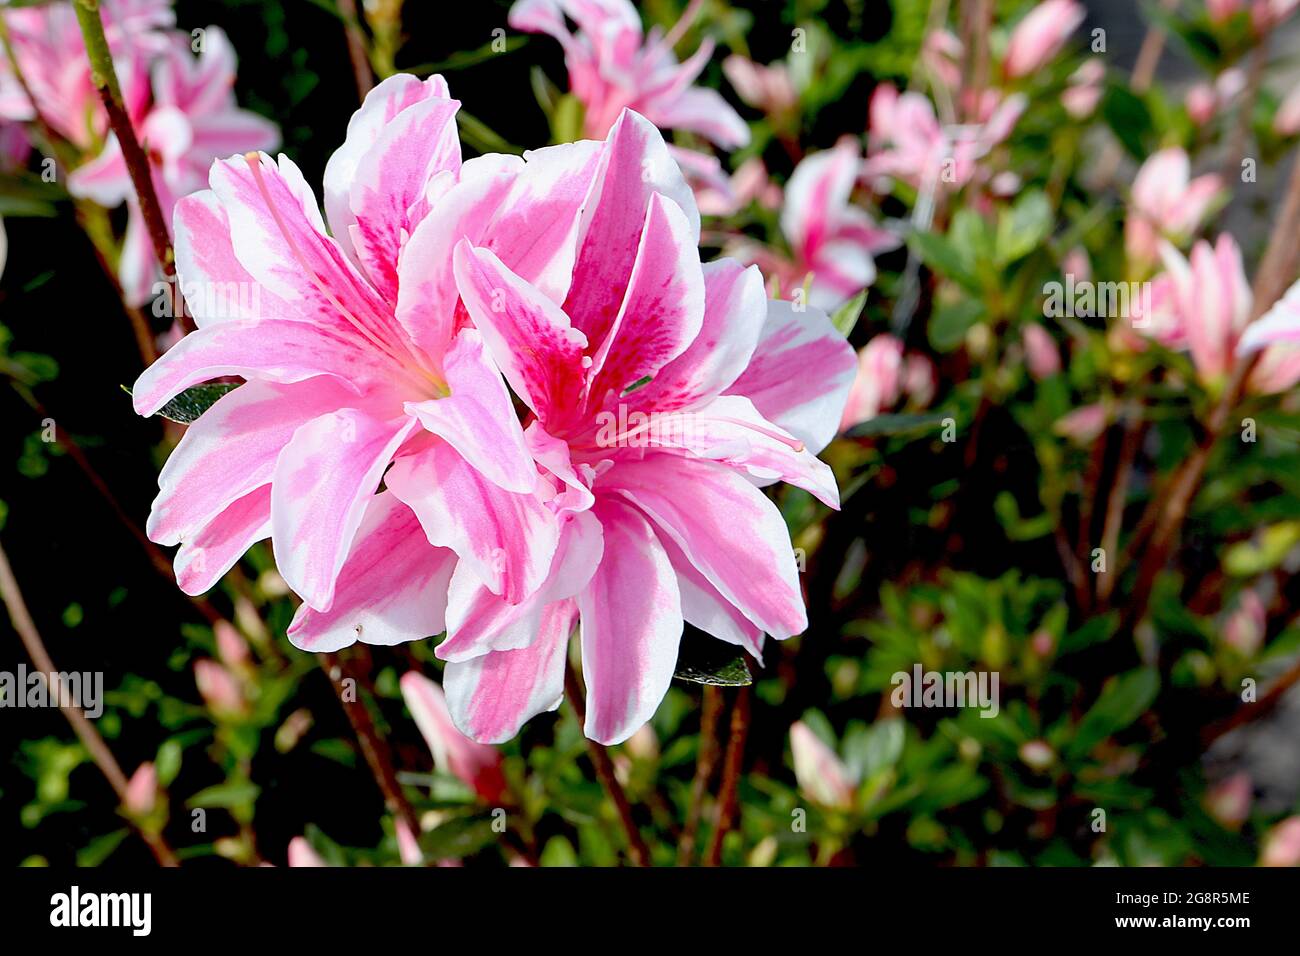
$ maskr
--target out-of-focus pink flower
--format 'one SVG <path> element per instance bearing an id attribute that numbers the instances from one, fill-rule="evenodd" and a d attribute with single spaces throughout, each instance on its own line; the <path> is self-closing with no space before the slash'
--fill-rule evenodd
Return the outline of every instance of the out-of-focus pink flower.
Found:
<path id="1" fill-rule="evenodd" d="M 1300 134 L 1300 85 L 1296 85 L 1284 98 L 1275 114 L 1273 122 L 1273 129 L 1279 136 L 1290 137 Z"/>
<path id="2" fill-rule="evenodd" d="M 232 154 L 273 148 L 279 141 L 278 127 L 263 116 L 237 108 L 233 91 L 236 68 L 235 52 L 224 32 L 215 26 L 205 30 L 198 59 L 191 55 L 189 35 L 175 35 L 152 68 L 152 82 L 143 85 L 152 91 L 152 102 L 138 101 L 132 111 L 132 123 L 150 159 L 155 188 L 166 220 L 170 223 L 177 199 L 203 187 L 212 161 Z M 131 305 L 146 303 L 157 275 L 153 250 L 116 135 L 110 135 L 99 156 L 72 172 L 68 186 L 74 196 L 89 198 L 108 209 L 127 201 L 130 215 L 118 273 L 125 297 Z"/>
<path id="3" fill-rule="evenodd" d="M 250 153 L 213 164 L 210 189 L 179 200 L 175 222 L 178 272 L 198 327 L 142 374 L 133 391 L 136 412 L 150 415 L 187 386 L 237 374 L 248 381 L 218 400 L 186 433 L 164 468 L 147 529 L 153 541 L 182 545 L 176 559 L 178 584 L 189 594 L 212 586 L 253 542 L 271 537 L 281 576 L 304 599 L 288 631 L 303 649 L 332 650 L 360 641 L 386 644 L 425 638 L 444 629 L 442 596 L 457 559 L 511 603 L 534 591 L 548 570 L 559 532 L 554 516 L 532 495 L 539 478 L 508 392 L 478 333 L 465 325 L 452 268 L 454 242 L 468 235 L 557 299 L 569 285 L 574 230 L 601 151 L 600 143 L 582 142 L 533 151 L 527 159 L 490 154 L 462 165 L 453 101 L 443 80 L 399 74 L 376 86 L 349 124 L 347 139 L 325 167 L 325 204 L 333 235 L 327 232 L 315 198 L 291 160 Z M 381 590 L 361 583 L 377 564 L 385 570 Z M 677 171 L 663 149 L 654 158 Z"/>
<path id="4" fill-rule="evenodd" d="M 1205 0 L 1207 12 L 1211 21 L 1217 24 L 1222 24 L 1238 13 L 1245 10 L 1248 0 Z"/>
<path id="5" fill-rule="evenodd" d="M 1292 867 L 1300 865 L 1300 816 L 1291 816 L 1276 825 L 1268 831 L 1263 840 L 1259 865 L 1269 867 Z"/>
<path id="6" fill-rule="evenodd" d="M 156 805 L 158 790 L 158 779 L 155 765 L 151 762 L 146 761 L 139 766 L 128 781 L 124 801 L 124 807 L 130 814 L 140 817 L 149 815 Z"/>
<path id="7" fill-rule="evenodd" d="M 1096 403 L 1080 407 L 1070 412 L 1056 422 L 1053 427 L 1054 432 L 1067 438 L 1079 445 L 1086 446 L 1092 444 L 1107 426 L 1110 420 L 1110 409 L 1103 403 Z"/>
<path id="8" fill-rule="evenodd" d="M 509 13 L 509 25 L 523 31 L 549 34 L 564 47 L 571 89 L 586 109 L 584 128 L 589 137 L 602 140 L 625 108 L 635 110 L 660 128 L 692 131 L 727 150 L 749 144 L 749 127 L 717 91 L 692 85 L 711 57 L 715 43 L 707 38 L 689 59 L 679 64 L 672 50 L 700 9 L 700 0 L 694 0 L 677 25 L 666 36 L 656 29 L 644 36 L 639 13 L 629 0 L 517 0 Z M 569 31 L 566 16 L 577 25 L 577 32 Z"/>
<path id="9" fill-rule="evenodd" d="M 403 698 L 432 754 L 437 768 L 456 777 L 468 786 L 486 803 L 492 805 L 500 801 L 505 791 L 505 781 L 501 769 L 501 754 L 493 747 L 475 742 L 460 732 L 452 720 L 442 688 L 419 672 L 409 671 L 399 680 Z"/>
<path id="10" fill-rule="evenodd" d="M 798 105 L 798 97 L 787 64 L 779 62 L 768 65 L 759 64 L 737 54 L 732 54 L 723 61 L 723 72 L 743 101 L 772 117 L 780 119 L 794 112 Z"/>
<path id="11" fill-rule="evenodd" d="M 229 670 L 216 661 L 208 659 L 199 659 L 193 664 L 197 688 L 210 710 L 217 716 L 233 716 L 244 712 L 246 708 L 244 697 L 238 682 Z"/>
<path id="12" fill-rule="evenodd" d="M 871 184 L 883 178 L 899 179 L 918 189 L 927 188 L 942 190 L 960 189 L 976 176 L 978 160 L 1009 136 L 1028 102 L 1022 94 L 1004 98 L 991 89 L 978 105 L 981 122 L 947 129 L 938 120 L 930 100 L 917 92 L 900 93 L 891 84 L 880 84 L 873 93 L 869 109 L 870 150 L 862 168 L 862 176 Z"/>
<path id="13" fill-rule="evenodd" d="M 1262 645 L 1267 623 L 1267 612 L 1263 601 L 1255 590 L 1248 589 L 1241 592 L 1237 605 L 1228 616 L 1223 628 L 1224 642 L 1246 657 L 1252 657 Z"/>
<path id="14" fill-rule="evenodd" d="M 1249 817 L 1253 798 L 1253 785 L 1249 774 L 1241 771 L 1228 777 L 1211 787 L 1206 795 L 1206 808 L 1208 813 L 1224 827 L 1234 830 L 1240 829 Z"/>
<path id="15" fill-rule="evenodd" d="M 1012 33 L 1003 67 L 1005 76 L 1012 79 L 1023 77 L 1041 69 L 1057 55 L 1071 35 L 1084 21 L 1087 12 L 1076 0 L 1045 0 L 1033 8 L 1016 26 Z"/>
<path id="16" fill-rule="evenodd" d="M 963 46 L 959 38 L 949 30 L 943 29 L 928 33 L 922 45 L 921 54 L 922 63 L 930 72 L 935 81 L 951 90 L 957 89 L 961 81 L 961 63 L 963 52 Z"/>
<path id="17" fill-rule="evenodd" d="M 303 867 L 328 867 L 329 865 L 311 846 L 304 836 L 299 836 L 291 839 L 287 849 L 288 866 L 296 868 Z"/>
<path id="18" fill-rule="evenodd" d="M 1028 369 L 1034 379 L 1040 381 L 1059 373 L 1061 369 L 1060 353 L 1056 342 L 1048 332 L 1039 323 L 1028 323 L 1023 330 L 1023 341 Z"/>
<path id="19" fill-rule="evenodd" d="M 1300 283 L 1297 283 L 1262 317 L 1248 327 L 1237 346 L 1238 355 L 1244 357 L 1262 349 L 1247 383 L 1251 391 L 1261 394 L 1272 394 L 1288 390 L 1300 380 Z"/>
<path id="20" fill-rule="evenodd" d="M 1092 268 L 1090 259 L 1086 250 L 1079 246 L 1074 246 L 1062 258 L 1061 266 L 1063 275 L 1072 276 L 1075 283 L 1090 281 L 1092 274 Z"/>
<path id="21" fill-rule="evenodd" d="M 874 255 L 899 247 L 901 240 L 895 234 L 875 225 L 867 211 L 849 200 L 862 163 L 856 144 L 847 140 L 832 149 L 808 156 L 797 166 L 786 187 L 780 222 L 792 255 L 787 257 L 767 248 L 745 241 L 731 245 L 727 251 L 741 260 L 759 265 L 770 279 L 778 280 L 783 298 L 796 297 L 808 276 L 812 276 L 806 304 L 830 311 L 874 282 L 876 273 Z"/>
<path id="22" fill-rule="evenodd" d="M 1291 333 L 1292 326 L 1300 330 L 1300 290 L 1293 288 L 1268 314 L 1248 326 L 1254 303 L 1238 246 L 1230 234 L 1221 234 L 1212 247 L 1207 241 L 1197 242 L 1187 260 L 1168 241 L 1160 244 L 1160 257 L 1166 270 L 1151 281 L 1150 316 L 1141 307 L 1133 312 L 1133 328 L 1171 348 L 1189 350 L 1201 384 L 1214 387 L 1222 383 L 1231 373 L 1240 357 L 1264 349 L 1246 384 L 1249 391 L 1260 395 L 1284 391 L 1300 380 L 1300 332 Z"/>
<path id="23" fill-rule="evenodd" d="M 823 806 L 847 810 L 852 806 L 856 788 L 849 769 L 833 750 L 825 743 L 801 720 L 791 725 L 790 742 L 796 780 L 800 790 L 805 797 Z"/>
<path id="24" fill-rule="evenodd" d="M 782 187 L 771 179 L 761 158 L 756 156 L 749 158 L 728 177 L 717 157 L 692 150 L 683 149 L 670 145 L 669 150 L 680 166 L 694 194 L 701 215 L 728 216 L 742 210 L 753 201 L 768 209 L 779 208 L 782 198 Z"/>
<path id="25" fill-rule="evenodd" d="M 1208 174 L 1192 179 L 1190 175 L 1190 162 L 1186 153 L 1180 148 L 1168 148 L 1151 155 L 1138 171 L 1131 192 L 1129 213 L 1125 226 L 1126 250 L 1129 257 L 1142 264 L 1154 264 L 1159 252 L 1159 242 L 1162 236 L 1178 244 L 1184 244 L 1200 225 L 1218 196 L 1222 187 L 1220 176 Z"/>
<path id="26" fill-rule="evenodd" d="M 1252 24 L 1257 34 L 1262 34 L 1274 29 L 1293 15 L 1300 6 L 1300 0 L 1254 0 L 1251 9 Z"/>
<path id="27" fill-rule="evenodd" d="M 41 115 L 59 134 L 83 149 L 100 140 L 107 130 L 107 119 L 93 83 L 84 44 L 72 4 L 48 4 L 4 11 L 19 69 L 36 100 Z M 100 8 L 110 49 L 116 57 L 125 100 L 129 108 L 148 92 L 135 65 L 163 49 L 170 41 L 167 31 L 176 22 L 170 0 L 101 0 Z M 0 117 L 20 121 L 31 121 L 36 113 L 4 53 L 0 49 Z"/>
<path id="28" fill-rule="evenodd" d="M 247 641 L 235 628 L 231 623 L 223 620 L 214 625 L 214 634 L 218 656 L 223 663 L 230 667 L 239 667 L 247 663 L 249 658 Z"/>
<path id="29" fill-rule="evenodd" d="M 1201 82 L 1190 87 L 1185 97 L 1185 107 L 1192 122 L 1199 126 L 1205 125 L 1213 118 L 1218 106 L 1218 100 L 1212 84 Z"/>
<path id="30" fill-rule="evenodd" d="M 922 354 L 905 354 L 903 343 L 893 335 L 882 333 L 873 337 L 858 354 L 858 366 L 840 424 L 840 430 L 845 431 L 897 406 L 905 396 L 914 407 L 924 407 L 932 400 L 936 385 L 933 363 Z"/>
<path id="31" fill-rule="evenodd" d="M 446 701 L 459 729 L 483 743 L 508 739 L 532 715 L 557 706 L 563 692 L 565 658 L 574 623 L 581 619 L 582 668 L 587 690 L 586 735 L 604 744 L 623 742 L 651 717 L 671 682 L 685 620 L 756 655 L 765 633 L 780 640 L 805 629 L 806 615 L 786 527 L 773 503 L 754 484 L 783 480 L 807 489 L 833 508 L 839 499 L 832 472 L 813 455 L 831 439 L 852 378 L 853 352 L 821 311 L 766 301 L 760 272 L 729 259 L 700 264 L 697 209 L 674 164 L 661 162 L 663 138 L 646 119 L 628 111 L 615 125 L 602 149 L 600 172 L 584 211 L 572 283 L 562 308 L 515 275 L 491 251 L 464 240 L 456 250 L 456 274 L 464 305 L 514 390 L 535 416 L 527 438 L 551 488 L 549 503 L 564 526 L 550 575 L 530 600 L 511 606 L 458 568 L 451 581 L 446 638 L 435 652 L 446 661 Z M 817 368 L 815 377 L 791 376 L 796 368 Z"/>
<path id="32" fill-rule="evenodd" d="M 1093 57 L 1087 60 L 1071 75 L 1068 85 L 1062 93 L 1062 105 L 1070 115 L 1076 119 L 1085 119 L 1095 112 L 1102 94 L 1102 87 L 1105 77 L 1105 67 L 1099 58 Z"/>
<path id="33" fill-rule="evenodd" d="M 1185 106 L 1192 121 L 1199 126 L 1208 123 L 1218 113 L 1231 106 L 1244 89 L 1247 81 L 1244 71 L 1234 67 L 1223 71 L 1216 77 L 1213 84 L 1203 82 L 1193 85 L 1188 91 L 1185 98 Z"/>

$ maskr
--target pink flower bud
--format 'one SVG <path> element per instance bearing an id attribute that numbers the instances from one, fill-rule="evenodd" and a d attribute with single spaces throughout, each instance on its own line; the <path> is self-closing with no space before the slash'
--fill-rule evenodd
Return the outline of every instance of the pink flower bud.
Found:
<path id="1" fill-rule="evenodd" d="M 1275 825 L 1264 838 L 1259 865 L 1270 867 L 1291 867 L 1300 865 L 1300 816 L 1292 816 Z"/>
<path id="2" fill-rule="evenodd" d="M 808 799 L 825 806 L 846 809 L 852 805 L 855 787 L 847 767 L 833 751 L 803 722 L 799 721 L 791 726 L 790 737 L 796 779 L 800 790 Z"/>
<path id="3" fill-rule="evenodd" d="M 225 665 L 232 667 L 237 667 L 247 663 L 249 657 L 247 642 L 239 633 L 232 624 L 226 621 L 219 621 L 214 628 L 218 656 Z"/>
<path id="4" fill-rule="evenodd" d="M 211 711 L 217 716 L 228 716 L 241 713 L 245 708 L 243 696 L 238 683 L 229 670 L 216 661 L 208 659 L 201 659 L 195 662 L 194 668 L 196 683 L 199 691 Z"/>
<path id="5" fill-rule="evenodd" d="M 128 781 L 124 802 L 125 809 L 134 816 L 145 816 L 151 813 L 156 804 L 158 788 L 158 779 L 155 765 L 151 762 L 144 762 L 136 770 Z"/>
<path id="6" fill-rule="evenodd" d="M 900 376 L 903 363 L 903 342 L 891 335 L 883 333 L 873 337 L 859 353 L 858 368 L 841 421 L 841 430 L 846 430 L 892 408 L 898 402 L 901 392 Z"/>
<path id="7" fill-rule="evenodd" d="M 1005 75 L 1012 79 L 1022 77 L 1039 70 L 1054 58 L 1074 31 L 1080 26 L 1085 18 L 1085 12 L 1082 6 L 1074 0 L 1046 0 L 1037 5 L 1017 25 L 1012 34 L 1004 64 Z"/>
<path id="8" fill-rule="evenodd" d="M 417 866 L 423 864 L 423 855 L 415 835 L 405 821 L 399 818 L 395 823 L 395 833 L 399 856 L 403 864 L 409 866 Z"/>
<path id="9" fill-rule="evenodd" d="M 1209 122 L 1214 117 L 1218 104 L 1218 99 L 1213 87 L 1207 83 L 1197 83 L 1188 90 L 1185 99 L 1185 107 L 1192 122 L 1198 126 L 1202 126 Z"/>
<path id="10" fill-rule="evenodd" d="M 1049 744 L 1041 740 L 1032 740 L 1024 743 L 1019 749 L 1019 755 L 1022 762 L 1033 770 L 1041 772 L 1051 767 L 1056 759 L 1056 754 Z"/>
<path id="11" fill-rule="evenodd" d="M 1253 590 L 1246 590 L 1241 593 L 1236 607 L 1229 616 L 1224 626 L 1224 641 L 1244 656 L 1253 656 L 1262 644 L 1267 622 L 1266 609 L 1258 593 Z"/>
<path id="12" fill-rule="evenodd" d="M 1206 7 L 1208 15 L 1211 21 L 1217 24 L 1222 24 L 1239 12 L 1245 9 L 1245 0 L 1206 0 Z"/>
<path id="13" fill-rule="evenodd" d="M 400 679 L 400 686 L 403 698 L 433 755 L 435 766 L 442 771 L 452 774 L 474 790 L 485 803 L 492 804 L 499 802 L 505 790 L 505 782 L 501 769 L 501 754 L 493 747 L 478 743 L 462 734 L 454 723 L 441 687 L 418 672 L 409 671 Z"/>
<path id="14" fill-rule="evenodd" d="M 1053 428 L 1055 432 L 1081 445 L 1089 445 L 1095 441 L 1108 424 L 1109 412 L 1105 405 L 1100 402 L 1076 409 L 1057 421 Z"/>
<path id="15" fill-rule="evenodd" d="M 1280 137 L 1291 137 L 1300 132 L 1300 84 L 1289 92 L 1283 100 L 1274 116 L 1273 129 Z"/>
<path id="16" fill-rule="evenodd" d="M 1253 786 L 1250 776 L 1243 772 L 1238 772 L 1211 787 L 1206 795 L 1206 808 L 1208 813 L 1225 827 L 1234 830 L 1238 829 L 1248 820 L 1253 798 Z"/>
<path id="17" fill-rule="evenodd" d="M 1040 381 L 1059 373 L 1061 369 L 1060 355 L 1055 339 L 1038 323 L 1032 323 L 1024 327 L 1023 338 L 1027 365 L 1033 379 Z"/>
<path id="18" fill-rule="evenodd" d="M 329 865 L 317 854 L 304 837 L 300 836 L 291 839 L 287 851 L 288 863 L 289 867 L 325 867 Z"/>

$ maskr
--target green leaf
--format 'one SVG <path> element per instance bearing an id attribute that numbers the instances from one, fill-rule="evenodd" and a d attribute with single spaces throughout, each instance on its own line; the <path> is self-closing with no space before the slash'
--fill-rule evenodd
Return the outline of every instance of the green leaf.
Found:
<path id="1" fill-rule="evenodd" d="M 1003 210 L 998 218 L 996 245 L 996 261 L 999 267 L 1004 267 L 1024 257 L 1040 246 L 1049 236 L 1052 228 L 1053 218 L 1051 206 L 1045 194 L 1037 189 L 1021 195 L 1009 210 Z"/>
<path id="2" fill-rule="evenodd" d="M 932 270 L 958 283 L 973 292 L 980 292 L 982 288 L 980 280 L 957 246 L 946 237 L 937 232 L 913 232 L 908 241 L 913 253 Z"/>
<path id="3" fill-rule="evenodd" d="M 194 386 L 185 390 L 161 408 L 156 415 L 181 424 L 189 424 L 195 421 L 223 396 L 238 387 L 238 383 L 220 383 Z M 122 386 L 123 390 L 131 394 L 130 388 Z"/>
<path id="4" fill-rule="evenodd" d="M 1077 760 L 1087 755 L 1102 741 L 1129 726 L 1148 710 L 1159 689 L 1159 674 L 1154 668 L 1144 667 L 1114 677 L 1106 685 L 1097 701 L 1078 723 L 1073 739 L 1064 750 L 1068 759 Z"/>
<path id="5" fill-rule="evenodd" d="M 850 335 L 859 320 L 867 300 L 867 291 L 864 290 L 839 307 L 831 316 L 832 323 L 839 332 L 846 337 Z"/>
<path id="6" fill-rule="evenodd" d="M 689 632 L 683 636 L 674 676 L 679 680 L 706 685 L 738 687 L 752 684 L 752 677 L 743 654 L 733 647 L 701 634 Z"/>
<path id="7" fill-rule="evenodd" d="M 105 862 L 130 833 L 130 828 L 122 828 L 93 839 L 84 847 L 78 850 L 76 857 L 78 867 L 96 867 Z"/>
<path id="8" fill-rule="evenodd" d="M 1126 87 L 1117 83 L 1112 83 L 1106 89 L 1101 108 L 1102 116 L 1123 147 L 1137 160 L 1144 160 L 1150 151 L 1149 146 L 1154 137 L 1153 122 L 1150 112 L 1145 102 Z"/>
<path id="9" fill-rule="evenodd" d="M 944 411 L 937 412 L 884 414 L 877 415 L 855 426 L 846 433 L 848 437 L 860 438 L 902 435 L 925 431 L 931 431 L 941 426 L 944 418 L 949 417 Z"/>
<path id="10" fill-rule="evenodd" d="M 950 304 L 936 306 L 928 325 L 928 334 L 931 345 L 939 352 L 951 352 L 958 348 L 963 342 L 968 331 L 986 316 L 986 309 L 984 303 L 976 299 L 964 298 Z"/>
<path id="11" fill-rule="evenodd" d="M 421 850 L 427 858 L 434 860 L 449 859 L 462 859 L 500 841 L 493 827 L 493 818 L 485 816 L 452 817 L 435 828 L 420 835 L 418 842 Z"/>

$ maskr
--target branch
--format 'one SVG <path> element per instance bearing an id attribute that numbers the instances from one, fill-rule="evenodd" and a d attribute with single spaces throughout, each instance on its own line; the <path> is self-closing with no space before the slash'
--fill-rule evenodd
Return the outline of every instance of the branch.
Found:
<path id="1" fill-rule="evenodd" d="M 52 662 L 24 600 L 4 549 L 0 546 L 0 598 L 6 606 L 13 625 L 38 671 L 42 673 L 48 684 L 51 675 L 59 673 Z M 59 694 L 59 707 L 95 764 L 107 780 L 123 806 L 127 801 L 128 781 L 108 746 L 79 707 Z M 132 820 L 132 825 L 146 843 L 161 867 L 179 866 L 175 854 L 161 834 L 149 832 Z"/>
<path id="2" fill-rule="evenodd" d="M 703 801 L 715 769 L 720 750 L 717 729 L 723 705 L 723 696 L 720 688 L 713 685 L 704 685 L 702 695 L 701 725 L 696 769 L 691 783 L 690 798 L 684 829 L 678 844 L 677 865 L 683 867 L 690 865 L 702 812 Z"/>
<path id="3" fill-rule="evenodd" d="M 630 803 L 623 788 L 617 779 L 612 762 L 604 746 L 586 737 L 590 757 L 599 780 L 616 809 L 628 843 L 628 855 L 633 866 L 641 867 L 650 866 L 650 852 L 633 817 Z M 565 684 L 566 695 L 581 728 L 585 721 L 585 709 L 583 688 L 571 664 L 566 659 Z"/>
<path id="4" fill-rule="evenodd" d="M 175 296 L 180 296 L 174 281 L 176 274 L 169 230 L 156 193 L 149 161 L 136 135 L 125 107 L 99 9 L 99 0 L 74 0 L 74 7 L 84 40 L 91 68 L 91 78 L 105 108 L 110 126 L 118 141 L 130 176 L 157 261 Z M 172 314 L 184 317 L 183 309 L 174 309 Z"/>
<path id="5" fill-rule="evenodd" d="M 725 757 L 723 776 L 718 798 L 718 818 L 704 862 L 705 866 L 713 867 L 720 866 L 725 835 L 734 827 L 738 813 L 738 789 L 743 763 L 743 754 L 749 727 L 750 709 L 750 687 L 741 687 L 737 693 L 731 716 L 730 734 Z"/>

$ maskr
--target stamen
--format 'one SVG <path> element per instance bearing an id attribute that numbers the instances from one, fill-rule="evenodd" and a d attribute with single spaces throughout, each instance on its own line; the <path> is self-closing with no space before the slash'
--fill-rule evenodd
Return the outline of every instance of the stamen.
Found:
<path id="1" fill-rule="evenodd" d="M 786 436 L 766 427 L 738 419 L 727 417 L 719 417 L 714 420 L 725 422 L 755 431 L 787 446 L 797 453 L 805 451 L 805 445 L 802 441 Z"/>

